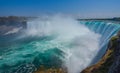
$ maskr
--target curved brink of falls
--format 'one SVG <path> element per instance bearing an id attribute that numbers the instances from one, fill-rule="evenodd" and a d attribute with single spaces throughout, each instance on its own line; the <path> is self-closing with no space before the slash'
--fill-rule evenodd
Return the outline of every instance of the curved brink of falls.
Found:
<path id="1" fill-rule="evenodd" d="M 99 46 L 99 52 L 98 53 L 91 63 L 91 64 L 95 64 L 98 60 L 99 62 L 99 60 L 103 55 L 106 51 L 107 49 L 107 45 L 111 37 L 115 35 L 120 29 L 120 24 L 109 22 L 111 21 L 87 21 L 85 22 L 80 22 L 84 24 L 88 27 L 88 28 L 96 33 L 100 34 L 101 36 L 99 44 L 100 48 Z"/>

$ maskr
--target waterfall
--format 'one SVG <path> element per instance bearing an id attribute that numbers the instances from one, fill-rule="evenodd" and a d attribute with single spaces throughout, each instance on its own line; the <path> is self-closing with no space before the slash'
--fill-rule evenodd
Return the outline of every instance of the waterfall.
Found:
<path id="1" fill-rule="evenodd" d="M 98 54 L 97 54 L 92 63 L 93 64 L 97 62 L 98 60 L 99 62 L 99 60 L 103 55 L 106 51 L 107 49 L 107 45 L 109 41 L 112 36 L 116 35 L 116 34 L 120 29 L 120 24 L 116 22 L 108 21 L 97 21 L 93 20 L 91 21 L 83 21 L 79 22 L 86 26 L 91 30 L 95 32 L 96 33 L 100 34 L 101 35 L 99 45 L 100 45 Z"/>
<path id="2" fill-rule="evenodd" d="M 40 18 L 33 20 L 27 22 L 27 29 L 24 30 L 23 33 L 14 39 L 14 42 L 19 42 L 21 43 L 17 43 L 8 48 L 8 50 L 1 52 L 3 53 L 0 57 L 0 73 L 5 73 L 5 72 L 9 73 L 13 72 L 12 73 L 18 72 L 19 73 L 27 73 L 35 71 L 41 65 L 43 65 L 47 67 L 48 68 L 53 66 L 58 67 L 66 67 L 68 71 L 68 73 L 78 73 L 88 66 L 97 62 L 105 52 L 107 48 L 107 44 L 111 37 L 116 34 L 116 32 L 120 29 L 120 25 L 118 24 L 112 23 L 111 21 L 105 22 L 107 21 L 94 21 L 96 20 L 88 21 L 78 21 L 70 17 L 66 17 L 57 15 L 58 16 L 52 16 L 42 19 Z M 8 70 L 4 69 L 6 68 L 10 70 Z"/>
<path id="3" fill-rule="evenodd" d="M 58 45 L 53 47 L 56 47 L 64 53 L 65 54 L 61 54 L 65 57 L 62 59 L 64 67 L 67 67 L 69 73 L 78 73 L 83 69 L 89 65 L 89 64 L 95 56 L 99 48 L 99 41 L 100 35 L 96 33 L 95 33 L 87 28 L 86 26 L 81 24 L 80 22 L 75 20 L 75 19 L 64 17 L 58 16 L 54 16 L 56 17 L 51 17 L 47 19 L 42 20 L 42 21 L 38 19 L 33 21 L 29 22 L 28 23 L 27 35 L 30 36 L 36 37 L 37 36 L 43 37 L 44 36 L 50 36 L 55 37 L 51 40 L 52 42 L 52 44 L 56 44 Z M 49 47 L 46 47 L 46 49 L 49 49 Z M 48 44 L 44 44 L 43 44 L 44 46 Z M 47 43 L 49 44 L 51 43 Z"/>

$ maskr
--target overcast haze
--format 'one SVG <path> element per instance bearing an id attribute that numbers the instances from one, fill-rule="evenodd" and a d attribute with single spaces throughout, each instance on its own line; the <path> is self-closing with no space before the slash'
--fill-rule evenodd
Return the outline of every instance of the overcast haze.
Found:
<path id="1" fill-rule="evenodd" d="M 99 17 L 98 18 L 104 17 L 102 18 L 107 17 L 119 17 L 120 15 L 120 0 L 0 0 L 0 16 L 8 16 L 12 15 L 19 16 L 38 16 L 48 14 L 55 14 L 59 13 L 64 14 L 78 16 L 84 18 L 90 17 L 93 18 Z"/>

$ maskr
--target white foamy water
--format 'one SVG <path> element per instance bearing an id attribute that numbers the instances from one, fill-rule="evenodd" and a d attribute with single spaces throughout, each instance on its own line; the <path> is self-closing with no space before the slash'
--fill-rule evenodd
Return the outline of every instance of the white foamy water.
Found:
<path id="1" fill-rule="evenodd" d="M 96 33 L 93 32 L 86 27 L 87 26 L 82 25 L 76 20 L 70 17 L 66 17 L 57 15 L 55 16 L 48 17 L 42 20 L 40 19 L 39 18 L 33 21 L 28 22 L 28 26 L 26 32 L 26 36 L 53 36 L 51 35 L 57 36 L 51 40 L 51 44 L 52 42 L 54 43 L 61 44 L 62 42 L 61 48 L 58 49 L 62 50 L 65 53 L 64 56 L 66 58 L 62 59 L 64 63 L 64 66 L 66 66 L 68 70 L 68 73 L 78 73 L 88 66 L 91 62 L 92 60 L 96 55 L 99 49 L 99 45 L 100 35 Z M 65 45 L 66 43 L 67 45 L 67 46 Z"/>
<path id="2" fill-rule="evenodd" d="M 31 73 L 35 71 L 40 65 L 44 65 L 46 67 L 62 67 L 68 70 L 68 73 L 79 73 L 85 68 L 90 65 L 95 63 L 102 57 L 105 52 L 106 51 L 108 42 L 112 36 L 116 34 L 120 29 L 120 25 L 116 23 L 112 23 L 111 21 L 98 21 L 94 20 L 90 21 L 79 21 L 73 18 L 59 15 L 55 15 L 55 16 L 44 16 L 27 22 L 27 29 L 22 30 L 21 27 L 7 32 L 5 35 L 6 36 L 9 34 L 17 33 L 18 34 L 20 29 L 21 33 L 19 35 L 14 37 L 14 39 L 9 38 L 5 37 L 8 46 L 6 47 L 5 48 L 0 46 L 1 51 L 0 58 L 0 73 L 16 73 L 14 72 L 21 73 Z M 10 43 L 7 42 L 10 41 Z M 7 71 L 6 69 L 7 67 Z"/>

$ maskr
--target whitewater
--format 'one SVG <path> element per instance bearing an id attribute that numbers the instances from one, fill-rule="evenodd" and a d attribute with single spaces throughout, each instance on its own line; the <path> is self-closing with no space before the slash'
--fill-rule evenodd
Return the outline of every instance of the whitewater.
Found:
<path id="1" fill-rule="evenodd" d="M 21 32 L 23 33 L 13 39 L 12 42 L 16 42 L 12 44 L 14 45 L 10 45 L 6 50 L 1 52 L 0 57 L 0 73 L 6 73 L 4 72 L 11 73 L 29 73 L 33 72 L 42 65 L 43 65 L 47 68 L 54 67 L 58 68 L 60 67 L 67 68 L 68 72 L 69 73 L 80 73 L 84 68 L 97 62 L 102 56 L 105 52 L 106 50 L 107 44 L 110 38 L 111 37 L 116 34 L 116 32 L 120 29 L 120 25 L 108 22 L 98 21 L 79 21 L 71 17 L 68 17 L 57 15 L 54 16 L 50 16 L 42 18 L 40 17 L 36 19 L 28 21 L 27 24 L 27 28 Z"/>

